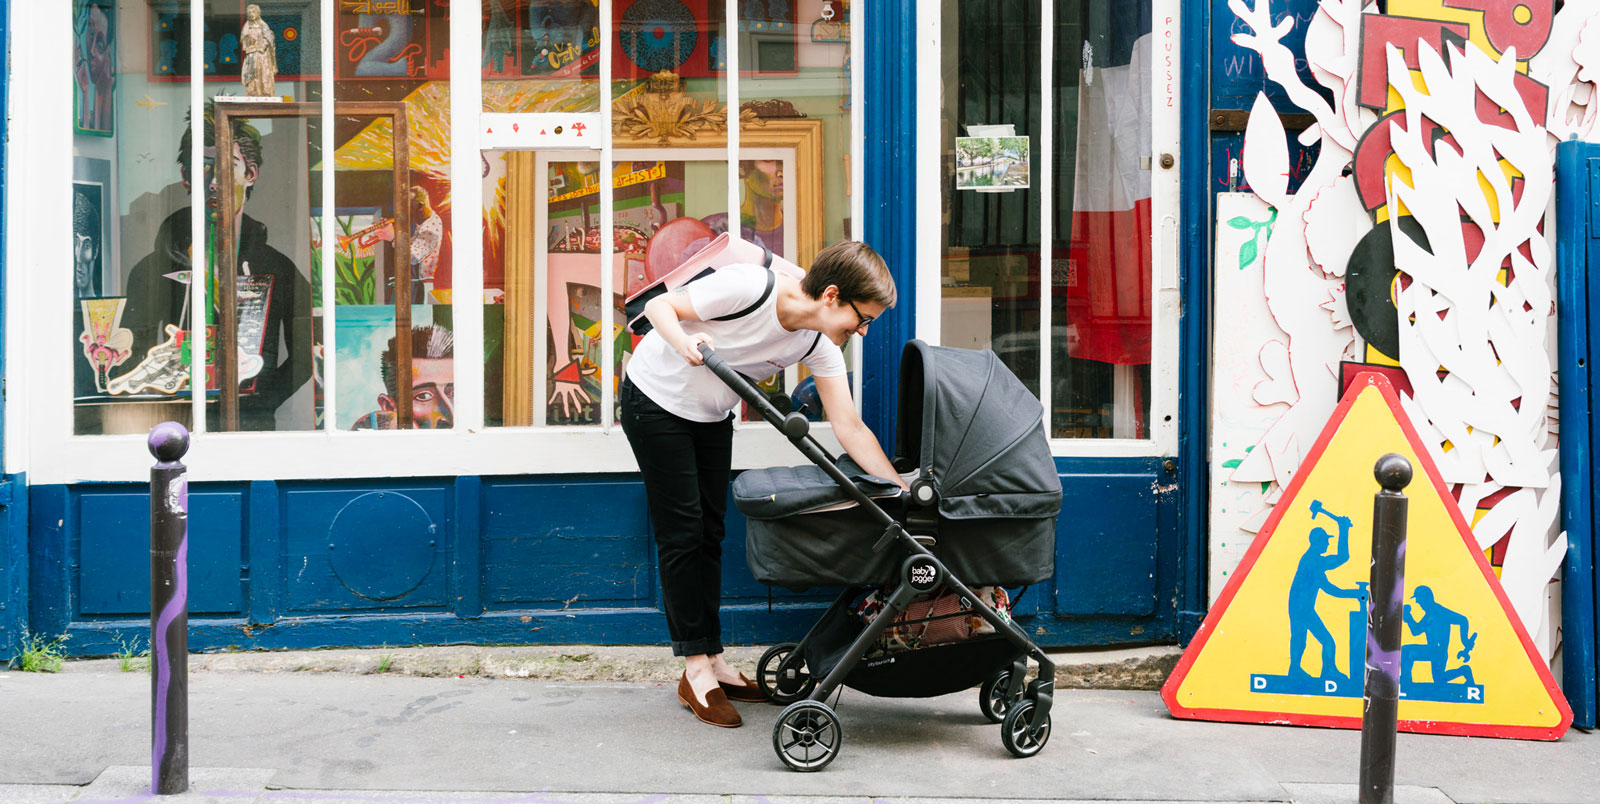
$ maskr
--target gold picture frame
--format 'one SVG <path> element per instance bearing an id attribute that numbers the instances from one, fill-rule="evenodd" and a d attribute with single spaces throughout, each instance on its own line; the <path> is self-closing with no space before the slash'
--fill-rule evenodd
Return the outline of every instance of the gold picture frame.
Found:
<path id="1" fill-rule="evenodd" d="M 536 231 L 536 206 L 545 198 L 541 177 L 537 175 L 535 151 L 507 153 L 507 227 L 504 361 L 503 418 L 505 426 L 529 426 L 535 421 L 532 394 L 534 373 L 546 368 L 535 364 L 533 339 L 546 337 L 537 327 L 538 318 L 534 302 L 537 283 L 543 280 L 535 275 L 535 250 L 547 247 L 545 233 Z M 784 224 L 794 226 L 795 251 L 789 258 L 802 267 L 809 266 L 823 245 L 823 192 L 822 119 L 784 118 L 746 121 L 740 129 L 740 149 L 793 153 L 793 174 L 785 176 L 785 193 L 793 192 L 793 218 Z M 665 143 L 658 139 L 616 134 L 613 140 L 613 158 L 617 161 L 671 159 L 675 150 L 725 150 L 728 144 L 725 130 L 702 130 L 692 136 L 669 137 Z"/>

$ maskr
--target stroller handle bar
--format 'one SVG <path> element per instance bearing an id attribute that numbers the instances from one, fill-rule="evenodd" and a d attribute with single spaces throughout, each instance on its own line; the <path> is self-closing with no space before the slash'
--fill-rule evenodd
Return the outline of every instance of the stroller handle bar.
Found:
<path id="1" fill-rule="evenodd" d="M 706 366 L 721 380 L 731 388 L 766 420 L 791 440 L 805 438 L 809 432 L 809 420 L 800 412 L 781 413 L 761 391 L 747 378 L 731 368 L 708 344 L 700 343 L 698 347 Z"/>
<path id="2" fill-rule="evenodd" d="M 800 412 L 781 413 L 752 381 L 729 366 L 708 344 L 700 343 L 698 348 L 706 367 L 773 426 L 782 433 L 813 463 L 824 470 L 851 498 L 887 527 L 897 525 L 896 520 L 875 503 L 836 464 L 835 460 L 809 433 L 809 420 Z"/>

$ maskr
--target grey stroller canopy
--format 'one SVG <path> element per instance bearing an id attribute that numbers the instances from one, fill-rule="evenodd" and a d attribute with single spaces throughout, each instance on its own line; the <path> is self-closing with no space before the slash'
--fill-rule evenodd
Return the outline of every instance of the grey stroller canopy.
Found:
<path id="1" fill-rule="evenodd" d="M 915 339 L 907 343 L 902 353 L 896 443 L 899 454 L 918 468 L 920 477 L 934 484 L 941 516 L 951 519 L 1054 517 L 1063 500 L 1060 481 L 1042 425 L 1043 405 L 992 351 L 931 346 Z"/>

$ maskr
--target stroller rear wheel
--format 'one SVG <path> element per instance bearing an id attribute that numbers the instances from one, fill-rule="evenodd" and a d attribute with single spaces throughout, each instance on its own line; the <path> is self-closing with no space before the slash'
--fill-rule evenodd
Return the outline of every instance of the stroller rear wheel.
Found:
<path id="1" fill-rule="evenodd" d="M 1012 706 L 1006 714 L 1002 726 L 1002 741 L 1006 749 L 1018 758 L 1026 758 L 1034 756 L 1043 748 L 1049 737 L 1051 722 L 1047 713 L 1036 731 L 1029 729 L 1029 721 L 1035 708 L 1035 701 L 1026 698 Z"/>
<path id="2" fill-rule="evenodd" d="M 993 723 L 999 723 L 1003 721 L 1008 710 L 1022 696 L 1010 697 L 1006 696 L 1012 672 L 1008 669 L 1004 669 L 992 676 L 980 687 L 979 704 L 982 714 Z"/>
<path id="3" fill-rule="evenodd" d="M 792 770 L 807 772 L 820 770 L 835 758 L 842 744 L 842 730 L 837 716 L 830 707 L 820 702 L 805 700 L 790 705 L 780 715 L 773 729 L 773 746 L 780 759 Z"/>
<path id="4" fill-rule="evenodd" d="M 769 648 L 760 659 L 758 664 L 757 685 L 768 700 L 780 705 L 787 705 L 807 697 L 816 686 L 817 680 L 804 668 L 804 659 L 800 658 L 792 674 L 785 674 L 782 669 L 785 662 L 797 647 L 797 643 L 782 643 Z"/>

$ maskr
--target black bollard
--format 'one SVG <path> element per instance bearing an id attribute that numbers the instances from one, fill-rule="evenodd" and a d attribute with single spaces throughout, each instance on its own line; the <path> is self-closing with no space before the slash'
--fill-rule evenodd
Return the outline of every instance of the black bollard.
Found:
<path id="1" fill-rule="evenodd" d="M 1402 492 L 1412 479 L 1413 469 L 1407 458 L 1391 452 L 1378 460 L 1374 472 L 1382 490 L 1375 494 L 1368 611 L 1364 706 L 1360 760 L 1359 804 L 1393 804 L 1394 773 L 1399 691 L 1400 651 L 1408 499 Z"/>
<path id="2" fill-rule="evenodd" d="M 188 548 L 186 467 L 180 461 L 189 447 L 189 432 L 176 422 L 164 422 L 151 429 L 147 445 L 158 461 L 151 471 L 151 595 L 152 789 L 157 796 L 185 793 L 189 786 L 187 694 L 187 660 Z"/>

